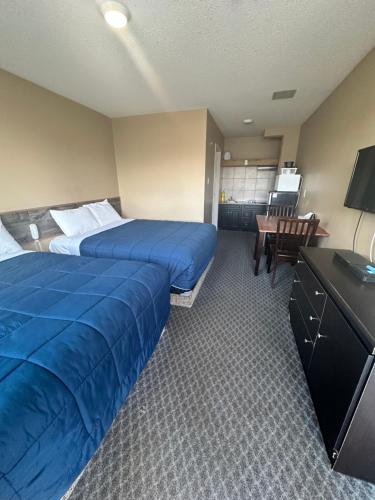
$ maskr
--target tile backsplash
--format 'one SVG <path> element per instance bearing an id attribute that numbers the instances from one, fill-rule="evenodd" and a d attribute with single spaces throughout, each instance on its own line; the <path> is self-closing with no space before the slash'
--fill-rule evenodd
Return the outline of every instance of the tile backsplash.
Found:
<path id="1" fill-rule="evenodd" d="M 220 191 L 224 191 L 226 200 L 231 197 L 236 201 L 241 202 L 249 201 L 264 202 L 268 202 L 269 191 L 274 189 L 275 179 L 277 170 L 259 170 L 253 166 L 241 166 L 237 167 L 221 167 Z"/>

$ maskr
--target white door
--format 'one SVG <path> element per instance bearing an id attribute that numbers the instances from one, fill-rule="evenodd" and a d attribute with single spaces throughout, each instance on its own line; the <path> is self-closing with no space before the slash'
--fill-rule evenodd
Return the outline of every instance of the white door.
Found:
<path id="1" fill-rule="evenodd" d="M 217 228 L 218 224 L 218 213 L 220 182 L 221 158 L 221 151 L 215 143 L 214 173 L 213 182 L 213 190 L 212 213 L 212 222 Z"/>

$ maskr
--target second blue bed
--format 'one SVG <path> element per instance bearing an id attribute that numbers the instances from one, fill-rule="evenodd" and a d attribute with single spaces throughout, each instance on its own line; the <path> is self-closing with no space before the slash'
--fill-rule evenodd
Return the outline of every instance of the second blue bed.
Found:
<path id="1" fill-rule="evenodd" d="M 85 238 L 80 244 L 80 254 L 86 256 L 136 260 L 158 264 L 167 269 L 169 273 L 171 287 L 183 291 L 191 291 L 214 256 L 217 243 L 217 232 L 215 226 L 203 223 L 153 220 L 135 220 Z"/>

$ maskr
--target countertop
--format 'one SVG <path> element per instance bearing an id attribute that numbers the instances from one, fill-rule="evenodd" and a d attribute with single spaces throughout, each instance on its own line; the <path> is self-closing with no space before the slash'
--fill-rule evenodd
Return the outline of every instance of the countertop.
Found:
<path id="1" fill-rule="evenodd" d="M 268 205 L 268 203 L 266 202 L 234 202 L 236 203 L 230 202 L 220 202 L 219 205 Z"/>

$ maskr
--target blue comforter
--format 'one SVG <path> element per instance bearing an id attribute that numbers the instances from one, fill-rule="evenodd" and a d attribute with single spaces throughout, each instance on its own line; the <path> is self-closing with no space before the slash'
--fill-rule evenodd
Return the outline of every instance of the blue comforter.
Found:
<path id="1" fill-rule="evenodd" d="M 0 499 L 57 499 L 64 493 L 94 453 L 155 347 L 168 317 L 169 309 L 169 285 L 168 274 L 162 267 L 144 263 L 46 254 L 28 253 L 0 263 Z"/>
<path id="2" fill-rule="evenodd" d="M 89 237 L 82 241 L 80 247 L 80 254 L 86 256 L 136 260 L 157 263 L 169 270 L 170 278 L 170 283 L 172 287 L 183 290 L 191 290 L 197 282 L 214 255 L 217 241 L 216 228 L 211 224 L 187 222 L 148 220 L 136 220 Z"/>

